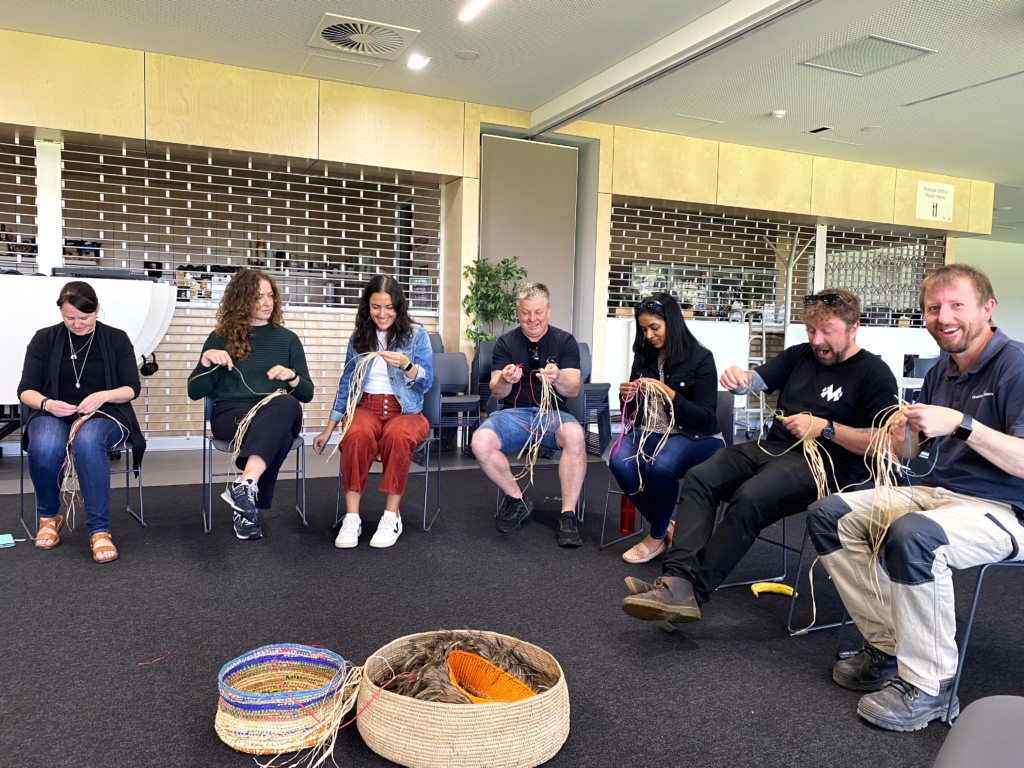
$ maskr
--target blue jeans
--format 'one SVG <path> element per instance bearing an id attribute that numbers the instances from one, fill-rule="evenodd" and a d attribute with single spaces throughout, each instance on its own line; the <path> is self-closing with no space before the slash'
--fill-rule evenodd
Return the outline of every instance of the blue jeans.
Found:
<path id="1" fill-rule="evenodd" d="M 491 414 L 479 428 L 494 432 L 500 439 L 502 452 L 516 452 L 523 448 L 529 438 L 531 425 L 536 421 L 539 411 L 537 407 L 530 408 L 504 409 Z M 543 426 L 544 434 L 541 445 L 554 450 L 559 450 L 556 439 L 556 433 L 561 426 L 572 424 L 579 425 L 577 419 L 567 412 L 550 411 Z"/>
<path id="2" fill-rule="evenodd" d="M 650 462 L 640 458 L 638 470 L 639 433 L 633 431 L 623 436 L 616 452 L 609 460 L 609 467 L 619 486 L 651 525 L 651 538 L 663 540 L 678 500 L 680 479 L 693 467 L 703 462 L 725 445 L 719 437 L 707 437 L 696 440 L 678 434 L 669 436 L 665 445 L 657 457 Z M 644 451 L 650 455 L 663 435 L 653 434 L 648 436 Z M 642 476 L 644 489 L 639 489 Z"/>
<path id="3" fill-rule="evenodd" d="M 110 517 L 110 470 L 108 452 L 116 447 L 122 436 L 121 428 L 112 420 L 99 416 L 94 416 L 81 425 L 74 439 L 73 452 L 82 498 L 86 509 L 89 534 L 108 532 Z M 58 514 L 61 508 L 60 487 L 63 481 L 62 466 L 65 460 L 70 427 L 58 418 L 44 413 L 34 418 L 28 425 L 28 458 L 29 470 L 35 491 L 36 509 L 40 518 L 50 518 Z"/>

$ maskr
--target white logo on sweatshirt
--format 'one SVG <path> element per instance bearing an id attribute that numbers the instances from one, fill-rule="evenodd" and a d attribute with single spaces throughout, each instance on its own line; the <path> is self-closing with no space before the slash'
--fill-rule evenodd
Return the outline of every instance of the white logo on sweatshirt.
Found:
<path id="1" fill-rule="evenodd" d="M 830 385 L 821 391 L 821 397 L 832 402 L 838 401 L 842 397 L 843 391 L 842 387 L 835 390 L 833 389 L 833 385 Z"/>

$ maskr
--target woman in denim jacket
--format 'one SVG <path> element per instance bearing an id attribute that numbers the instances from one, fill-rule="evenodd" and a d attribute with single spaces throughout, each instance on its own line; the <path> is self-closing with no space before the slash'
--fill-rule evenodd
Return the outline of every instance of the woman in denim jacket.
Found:
<path id="1" fill-rule="evenodd" d="M 352 422 L 340 445 L 342 474 L 347 511 L 335 542 L 337 548 L 356 547 L 362 528 L 359 512 L 360 499 L 372 464 L 379 455 L 384 467 L 380 490 L 387 494 L 386 507 L 369 546 L 381 548 L 393 545 L 402 532 L 399 504 L 403 496 L 414 448 L 427 437 L 429 425 L 422 413 L 424 396 L 432 384 L 432 352 L 427 332 L 409 316 L 407 301 L 399 284 L 390 276 L 378 275 L 370 280 L 363 291 L 336 399 L 324 431 L 314 438 L 313 446 L 317 453 L 322 452 L 335 428 L 350 408 L 355 408 Z M 347 403 L 350 381 L 360 355 L 380 351 L 362 381 L 362 395 L 358 403 Z"/>

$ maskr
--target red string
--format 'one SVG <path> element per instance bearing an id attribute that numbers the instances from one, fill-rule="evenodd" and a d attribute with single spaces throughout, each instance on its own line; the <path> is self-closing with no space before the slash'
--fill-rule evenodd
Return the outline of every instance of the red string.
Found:
<path id="1" fill-rule="evenodd" d="M 380 694 L 386 687 L 400 677 L 407 676 L 412 676 L 411 682 L 415 682 L 416 678 L 414 673 L 408 672 L 404 672 L 396 675 L 382 685 L 369 701 L 362 707 L 356 715 L 347 722 L 339 726 L 338 730 L 341 730 L 357 720 L 367 708 Z"/>
<path id="2" fill-rule="evenodd" d="M 161 649 L 165 655 L 155 658 L 149 661 L 138 662 L 137 665 L 141 666 L 153 664 L 166 658 L 170 655 L 170 651 L 168 651 Z"/>

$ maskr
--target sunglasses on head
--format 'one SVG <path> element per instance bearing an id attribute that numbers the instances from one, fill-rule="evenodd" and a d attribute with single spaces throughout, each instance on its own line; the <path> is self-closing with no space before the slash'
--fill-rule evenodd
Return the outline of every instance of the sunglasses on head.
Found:
<path id="1" fill-rule="evenodd" d="M 637 315 L 645 311 L 654 311 L 658 308 L 663 308 L 662 302 L 654 300 L 645 300 L 635 304 L 634 310 Z"/>
<path id="2" fill-rule="evenodd" d="M 534 370 L 538 370 L 543 367 L 539 355 L 538 342 L 528 342 L 529 366 Z"/>
<path id="3" fill-rule="evenodd" d="M 841 304 L 846 306 L 847 302 L 841 295 L 834 293 L 827 293 L 829 294 L 811 295 L 804 296 L 804 306 L 809 307 L 817 303 L 820 303 L 826 306 L 833 307 Z"/>

